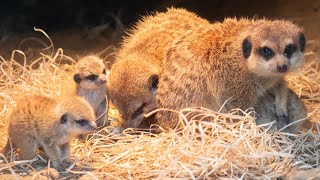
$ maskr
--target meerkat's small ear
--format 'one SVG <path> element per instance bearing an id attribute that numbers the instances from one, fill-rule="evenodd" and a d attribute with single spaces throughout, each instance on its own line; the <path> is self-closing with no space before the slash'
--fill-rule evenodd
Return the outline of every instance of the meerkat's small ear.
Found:
<path id="1" fill-rule="evenodd" d="M 74 80 L 77 84 L 80 83 L 81 79 L 79 74 L 75 74 L 73 78 Z"/>
<path id="2" fill-rule="evenodd" d="M 65 124 L 67 121 L 67 114 L 63 114 L 60 119 L 60 123 L 63 124 Z"/>
<path id="3" fill-rule="evenodd" d="M 158 87 L 159 79 L 159 75 L 155 74 L 154 74 L 150 76 L 148 82 L 149 89 L 153 94 L 157 94 L 156 93 Z"/>
<path id="4" fill-rule="evenodd" d="M 252 45 L 248 37 L 244 39 L 242 43 L 242 49 L 243 55 L 245 59 L 249 58 L 250 54 L 251 54 L 252 46 Z"/>
<path id="5" fill-rule="evenodd" d="M 304 52 L 305 48 L 306 39 L 305 38 L 304 33 L 299 33 L 299 44 L 302 52 Z"/>

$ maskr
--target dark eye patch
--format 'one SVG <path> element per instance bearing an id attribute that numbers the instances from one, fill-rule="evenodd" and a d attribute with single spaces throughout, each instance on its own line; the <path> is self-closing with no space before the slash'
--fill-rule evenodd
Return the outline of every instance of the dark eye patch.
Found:
<path id="1" fill-rule="evenodd" d="M 88 124 L 88 120 L 84 119 L 79 119 L 81 120 L 77 120 L 76 123 L 78 123 L 80 126 L 84 126 Z"/>
<path id="2" fill-rule="evenodd" d="M 259 55 L 261 56 L 266 60 L 268 60 L 272 58 L 275 54 L 269 47 L 261 47 L 263 48 L 259 48 L 258 51 Z"/>
<path id="3" fill-rule="evenodd" d="M 143 103 L 140 107 L 136 109 L 136 111 L 132 114 L 131 119 L 134 119 L 143 113 L 143 109 L 146 105 L 146 103 Z"/>
<path id="4" fill-rule="evenodd" d="M 98 75 L 89 75 L 85 77 L 87 78 L 86 79 L 93 81 L 97 79 L 98 77 Z"/>
<path id="5" fill-rule="evenodd" d="M 106 69 L 103 69 L 102 74 L 106 74 Z"/>
<path id="6" fill-rule="evenodd" d="M 293 53 L 297 50 L 297 46 L 292 44 L 288 44 L 290 45 L 287 45 L 284 51 L 284 55 L 288 58 L 291 58 Z"/>

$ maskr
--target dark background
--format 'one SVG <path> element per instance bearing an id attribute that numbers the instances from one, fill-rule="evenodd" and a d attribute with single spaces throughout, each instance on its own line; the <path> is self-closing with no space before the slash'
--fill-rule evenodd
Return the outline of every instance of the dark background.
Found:
<path id="1" fill-rule="evenodd" d="M 13 49 L 17 49 L 21 41 L 27 37 L 34 36 L 45 41 L 47 40 L 40 33 L 34 32 L 33 27 L 41 28 L 50 35 L 56 47 L 62 47 L 72 57 L 80 56 L 87 53 L 95 53 L 100 51 L 109 45 L 115 45 L 117 47 L 123 36 L 123 31 L 129 28 L 142 16 L 157 11 L 163 11 L 168 7 L 182 7 L 197 13 L 198 15 L 211 21 L 223 20 L 224 17 L 245 17 L 254 18 L 265 17 L 273 19 L 288 19 L 293 21 L 306 28 L 307 39 L 317 40 L 320 36 L 320 0 L 273 0 L 267 1 L 245 0 L 116 0 L 54 0 L 50 1 L 46 0 L 2 0 L 0 7 L 0 55 L 4 57 L 9 58 Z M 19 48 L 25 51 L 30 48 L 37 49 L 36 43 L 28 42 Z M 108 27 L 100 31 L 96 34 L 95 28 L 105 25 Z M 121 28 L 117 22 L 115 16 L 121 23 Z"/>

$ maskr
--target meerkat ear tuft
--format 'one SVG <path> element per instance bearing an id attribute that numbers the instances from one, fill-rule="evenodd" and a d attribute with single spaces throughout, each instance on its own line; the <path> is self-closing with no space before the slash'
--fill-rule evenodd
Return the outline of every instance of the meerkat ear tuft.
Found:
<path id="1" fill-rule="evenodd" d="M 67 114 L 63 114 L 60 119 L 60 123 L 63 124 L 65 124 L 67 121 Z"/>
<path id="2" fill-rule="evenodd" d="M 157 90 L 159 81 L 159 75 L 155 74 L 154 74 L 150 76 L 148 81 L 149 89 L 151 92 L 155 94 Z"/>
<path id="3" fill-rule="evenodd" d="M 81 81 L 80 75 L 79 74 L 75 74 L 73 78 L 76 83 L 79 84 Z"/>
<path id="4" fill-rule="evenodd" d="M 248 38 L 248 37 L 244 39 L 242 43 L 242 47 L 243 55 L 245 59 L 248 59 L 251 53 L 252 47 L 252 45 Z"/>
<path id="5" fill-rule="evenodd" d="M 299 33 L 299 44 L 302 52 L 304 52 L 305 48 L 306 39 L 305 38 L 304 33 Z"/>

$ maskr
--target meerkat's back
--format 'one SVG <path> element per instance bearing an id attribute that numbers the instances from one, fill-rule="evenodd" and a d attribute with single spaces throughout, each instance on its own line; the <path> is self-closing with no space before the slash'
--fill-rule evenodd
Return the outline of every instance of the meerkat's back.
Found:
<path id="1" fill-rule="evenodd" d="M 125 125 L 127 127 L 137 127 L 143 119 L 143 114 L 156 108 L 155 97 L 159 77 L 162 71 L 162 63 L 166 56 L 167 50 L 174 41 L 180 36 L 191 30 L 195 27 L 209 25 L 210 23 L 194 14 L 183 9 L 176 9 L 172 8 L 167 10 L 167 12 L 159 13 L 142 18 L 124 41 L 120 50 L 117 56 L 117 60 L 111 69 L 109 78 L 108 87 L 110 98 L 123 116 Z"/>

